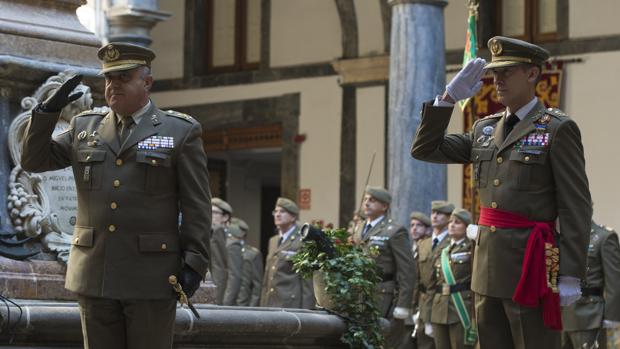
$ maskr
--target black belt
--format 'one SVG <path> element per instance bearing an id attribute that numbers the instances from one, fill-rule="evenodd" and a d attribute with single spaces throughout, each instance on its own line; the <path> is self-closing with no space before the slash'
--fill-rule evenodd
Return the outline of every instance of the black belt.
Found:
<path id="1" fill-rule="evenodd" d="M 460 283 L 452 285 L 442 284 L 444 285 L 437 285 L 436 287 L 436 291 L 441 293 L 443 295 L 450 295 L 450 294 L 464 291 L 468 291 L 471 290 L 471 284 L 470 282 L 466 282 L 464 283 Z"/>
<path id="2" fill-rule="evenodd" d="M 419 284 L 418 287 L 419 292 L 426 293 L 427 291 L 427 290 L 425 286 L 421 284 Z"/>
<path id="3" fill-rule="evenodd" d="M 395 279 L 394 276 L 394 274 L 382 274 L 381 277 L 381 282 L 385 282 L 392 281 Z"/>
<path id="4" fill-rule="evenodd" d="M 582 297 L 595 296 L 603 296 L 603 292 L 601 288 L 595 287 L 581 287 Z"/>

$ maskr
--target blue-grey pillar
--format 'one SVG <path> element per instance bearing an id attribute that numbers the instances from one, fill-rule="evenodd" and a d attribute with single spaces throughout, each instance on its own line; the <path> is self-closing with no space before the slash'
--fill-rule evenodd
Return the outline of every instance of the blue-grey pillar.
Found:
<path id="1" fill-rule="evenodd" d="M 108 23 L 107 41 L 127 42 L 148 47 L 151 43 L 150 31 L 158 22 L 166 20 L 172 15 L 159 10 L 159 0 L 110 0 L 111 5 L 106 11 Z"/>
<path id="2" fill-rule="evenodd" d="M 388 187 L 393 196 L 391 208 L 392 218 L 401 224 L 408 226 L 409 214 L 414 210 L 429 213 L 431 200 L 447 198 L 447 165 L 438 165 L 416 160 L 411 157 L 410 150 L 413 138 L 420 121 L 420 112 L 423 102 L 433 99 L 437 95 L 442 93 L 445 87 L 445 54 L 443 9 L 447 4 L 447 0 L 391 0 L 392 14 L 390 61 L 388 133 Z"/>

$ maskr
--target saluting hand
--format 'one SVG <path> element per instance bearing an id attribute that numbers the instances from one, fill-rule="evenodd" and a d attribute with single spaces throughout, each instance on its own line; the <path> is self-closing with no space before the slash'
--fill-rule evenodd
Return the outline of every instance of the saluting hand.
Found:
<path id="1" fill-rule="evenodd" d="M 189 299 L 193 296 L 195 292 L 200 286 L 200 282 L 202 281 L 202 277 L 199 273 L 195 271 L 190 267 L 186 265 L 182 269 L 179 276 L 179 282 L 181 285 L 183 290 Z"/>
<path id="2" fill-rule="evenodd" d="M 83 93 L 82 92 L 78 92 L 70 94 L 80 83 L 82 79 L 82 75 L 77 74 L 66 81 L 49 97 L 40 105 L 40 110 L 44 112 L 59 112 L 67 105 L 81 97 Z"/>
<path id="3" fill-rule="evenodd" d="M 450 82 L 446 87 L 447 95 L 454 100 L 451 103 L 472 97 L 478 92 L 482 85 L 481 79 L 484 73 L 484 66 L 486 65 L 486 61 L 481 58 L 476 58 L 465 65 Z"/>

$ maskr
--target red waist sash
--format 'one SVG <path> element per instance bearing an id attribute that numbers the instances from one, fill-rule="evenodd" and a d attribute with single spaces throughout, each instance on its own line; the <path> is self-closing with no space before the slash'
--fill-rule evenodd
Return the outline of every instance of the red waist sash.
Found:
<path id="1" fill-rule="evenodd" d="M 512 298 L 515 303 L 527 307 L 538 307 L 542 302 L 543 318 L 545 326 L 551 329 L 562 330 L 561 312 L 557 284 L 557 277 L 559 269 L 559 253 L 553 237 L 553 231 L 554 221 L 546 222 L 532 221 L 525 217 L 515 213 L 496 209 L 481 207 L 480 218 L 478 224 L 485 226 L 493 226 L 504 229 L 519 229 L 532 228 L 528 239 L 520 278 Z"/>

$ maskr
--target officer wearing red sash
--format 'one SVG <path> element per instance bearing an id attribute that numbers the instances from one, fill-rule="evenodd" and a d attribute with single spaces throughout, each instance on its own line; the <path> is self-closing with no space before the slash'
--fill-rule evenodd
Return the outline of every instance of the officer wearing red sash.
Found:
<path id="1" fill-rule="evenodd" d="M 447 86 L 444 94 L 423 106 L 421 122 L 412 146 L 412 156 L 421 160 L 440 163 L 473 163 L 475 181 L 480 193 L 481 215 L 476 243 L 471 289 L 475 292 L 475 311 L 481 349 L 494 348 L 559 348 L 561 323 L 560 304 L 569 304 L 580 297 L 580 281 L 585 278 L 587 249 L 592 211 L 583 148 L 577 124 L 559 110 L 545 107 L 535 96 L 535 87 L 540 78 L 541 68 L 550 55 L 544 48 L 519 40 L 495 36 L 487 42 L 493 58 L 490 64 L 479 58 L 468 63 Z M 472 97 L 482 86 L 481 78 L 486 68 L 492 72 L 499 102 L 507 107 L 505 111 L 476 121 L 468 134 L 445 134 L 456 101 Z M 554 230 L 557 225 L 560 235 Z"/>

